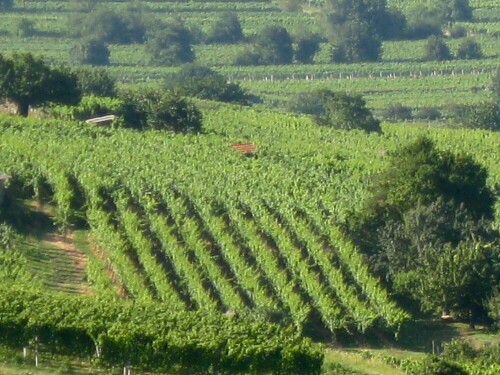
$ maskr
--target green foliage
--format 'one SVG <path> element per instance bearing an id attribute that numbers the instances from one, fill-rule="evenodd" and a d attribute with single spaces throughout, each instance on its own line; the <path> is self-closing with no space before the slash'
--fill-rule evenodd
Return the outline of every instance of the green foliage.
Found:
<path id="1" fill-rule="evenodd" d="M 191 132 L 197 132 L 201 131 L 202 125 L 202 116 L 200 112 L 193 103 L 181 97 L 177 93 L 171 92 L 147 91 L 141 91 L 137 92 L 130 92 L 121 94 L 121 99 L 125 102 L 124 117 L 126 124 L 137 129 L 144 129 L 169 130 L 182 133 Z"/>
<path id="2" fill-rule="evenodd" d="M 459 366 L 454 364 L 435 356 L 430 356 L 425 359 L 422 363 L 419 368 L 412 371 L 412 375 L 467 375 L 468 373 Z"/>
<path id="3" fill-rule="evenodd" d="M 500 72 L 496 72 L 498 73 L 496 75 L 492 77 L 491 85 L 491 89 L 493 98 L 493 102 L 498 103 L 500 103 Z"/>
<path id="4" fill-rule="evenodd" d="M 171 20 L 167 25 L 148 36 L 148 39 L 146 45 L 146 50 L 149 54 L 151 64 L 158 65 L 177 65 L 194 61 L 195 57 L 192 47 L 192 38 L 189 29 L 185 27 L 184 23 L 176 20 Z"/>
<path id="5" fill-rule="evenodd" d="M 78 102 L 80 98 L 80 93 L 77 86 L 77 77 L 72 73 L 63 69 L 53 69 L 46 65 L 43 59 L 35 57 L 30 54 L 20 54 L 14 53 L 11 58 L 7 58 L 0 55 L 0 98 L 10 100 L 17 106 L 18 114 L 24 116 L 28 115 L 29 106 L 36 106 L 51 102 L 72 104 Z"/>
<path id="6" fill-rule="evenodd" d="M 400 12 L 393 10 L 389 11 L 386 0 L 327 0 L 324 7 L 327 36 L 334 48 L 332 60 L 338 62 L 344 62 L 375 61 L 380 59 L 382 51 L 380 42 L 385 39 L 394 39 L 402 36 L 406 25 L 405 19 Z"/>
<path id="7" fill-rule="evenodd" d="M 106 70 L 97 68 L 82 68 L 77 69 L 74 71 L 77 77 L 78 83 L 78 87 L 82 94 L 87 96 L 114 97 L 116 94 L 116 83 L 115 79 L 111 78 Z"/>
<path id="8" fill-rule="evenodd" d="M 22 38 L 34 36 L 36 32 L 35 25 L 34 21 L 26 18 L 23 18 L 18 21 L 17 26 L 17 36 Z"/>
<path id="9" fill-rule="evenodd" d="M 226 77 L 208 68 L 192 64 L 183 65 L 178 73 L 167 80 L 167 88 L 175 91 L 184 96 L 191 96 L 200 98 L 225 102 L 233 102 L 243 104 L 248 103 L 249 95 L 236 83 L 229 83 Z"/>
<path id="10" fill-rule="evenodd" d="M 345 93 L 337 93 L 327 90 L 322 90 L 321 94 L 323 107 L 323 113 L 316 117 L 316 122 L 321 125 L 328 126 L 338 129 L 347 130 L 359 129 L 369 132 L 381 132 L 380 122 L 373 117 L 373 115 L 367 107 L 364 99 L 358 95 L 352 95 Z"/>
<path id="11" fill-rule="evenodd" d="M 228 12 L 220 15 L 214 22 L 207 36 L 207 43 L 236 43 L 240 41 L 244 38 L 240 22 L 236 13 Z"/>
<path id="12" fill-rule="evenodd" d="M 477 315 L 484 315 L 484 301 L 500 278 L 498 271 L 500 260 L 496 251 L 498 235 L 492 228 L 493 211 L 495 197 L 486 184 L 487 174 L 486 170 L 469 157 L 456 155 L 436 150 L 430 139 L 422 138 L 416 142 L 391 154 L 389 166 L 374 182 L 372 188 L 373 196 L 368 202 L 358 221 L 352 225 L 354 238 L 371 259 L 372 269 L 380 276 L 388 280 L 399 293 L 409 295 L 420 303 L 422 310 L 436 312 L 440 309 L 449 309 L 473 321 Z"/>
<path id="13" fill-rule="evenodd" d="M 441 111 L 437 108 L 431 107 L 424 107 L 417 111 L 413 117 L 416 119 L 427 120 L 431 121 L 441 119 L 442 115 Z"/>
<path id="14" fill-rule="evenodd" d="M 121 365 L 127 363 L 137 368 L 172 373 L 194 372 L 199 373 L 276 373 L 320 375 L 323 358 L 323 353 L 320 347 L 301 337 L 291 328 L 283 327 L 274 324 L 253 322 L 246 318 L 226 317 L 221 314 L 212 314 L 205 311 L 194 312 L 180 312 L 158 304 L 136 302 L 132 303 L 105 300 L 98 303 L 87 298 L 45 294 L 22 289 L 1 287 L 2 297 L 0 304 L 0 326 L 7 342 L 24 345 L 35 336 L 51 352 L 90 354 L 94 352 L 95 345 L 99 345 L 101 350 L 100 362 L 109 365 Z"/>
<path id="15" fill-rule="evenodd" d="M 433 35 L 428 38 L 425 47 L 424 60 L 433 60 L 442 61 L 454 59 L 447 45 L 444 40 L 438 37 Z"/>
<path id="16" fill-rule="evenodd" d="M 464 120 L 463 124 L 468 127 L 473 128 L 490 130 L 495 131 L 500 130 L 500 103 L 496 102 L 487 102 L 482 104 L 468 107 Z"/>
<path id="17" fill-rule="evenodd" d="M 121 117 L 125 112 L 123 100 L 113 98 L 92 96 L 83 96 L 80 102 L 77 106 L 72 106 L 56 107 L 51 110 L 51 115 L 55 117 L 74 120 L 86 120 L 90 118 L 113 114 Z"/>
<path id="18" fill-rule="evenodd" d="M 457 58 L 462 59 L 479 59 L 483 57 L 483 52 L 482 54 L 481 46 L 476 40 L 471 38 L 468 38 L 463 40 L 459 46 L 457 53 Z"/>
<path id="19" fill-rule="evenodd" d="M 9 10 L 13 7 L 14 3 L 14 0 L 0 0 L 0 10 L 5 11 L 5 10 Z"/>
<path id="20" fill-rule="evenodd" d="M 112 44 L 122 44 L 141 43 L 144 41 L 146 30 L 144 22 L 142 18 L 142 12 L 132 9 L 126 9 L 123 11 L 117 11 L 110 8 L 100 7 L 84 16 L 81 13 L 69 18 L 68 29 L 73 32 L 78 36 L 91 39 L 95 39 Z"/>
<path id="21" fill-rule="evenodd" d="M 487 307 L 488 315 L 493 321 L 497 327 L 497 329 L 500 325 L 500 288 L 496 287 L 490 297 L 488 298 L 487 303 Z"/>
<path id="22" fill-rule="evenodd" d="M 269 25 L 262 30 L 257 36 L 255 42 L 255 47 L 256 51 L 260 56 L 261 64 L 268 65 L 280 65 L 292 63 L 293 57 L 292 37 L 284 27 L 276 25 Z"/>
<path id="23" fill-rule="evenodd" d="M 79 41 L 76 45 L 71 48 L 70 53 L 70 57 L 73 62 L 77 64 L 86 64 L 96 66 L 102 66 L 109 65 L 109 59 L 110 53 L 109 49 L 103 41 L 95 39 L 88 40 L 83 40 Z"/>
<path id="24" fill-rule="evenodd" d="M 297 37 L 296 40 L 295 59 L 299 62 L 303 64 L 307 64 L 312 63 L 315 55 L 319 50 L 320 46 L 320 37 L 315 34 L 307 34 Z"/>
<path id="25" fill-rule="evenodd" d="M 393 104 L 392 104 L 388 107 L 386 109 L 383 113 L 383 117 L 391 121 L 405 121 L 410 120 L 413 118 L 412 114 L 412 110 L 410 107 L 404 106 L 400 103 L 395 103 Z"/>

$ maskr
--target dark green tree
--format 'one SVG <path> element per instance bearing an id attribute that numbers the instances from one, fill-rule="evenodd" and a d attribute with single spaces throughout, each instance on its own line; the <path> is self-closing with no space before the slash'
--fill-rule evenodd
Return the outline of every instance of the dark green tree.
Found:
<path id="1" fill-rule="evenodd" d="M 298 62 L 306 64 L 312 63 L 315 54 L 319 51 L 321 38 L 315 34 L 307 34 L 299 36 L 295 39 L 296 45 L 295 54 L 295 58 Z"/>
<path id="2" fill-rule="evenodd" d="M 176 21 L 171 21 L 161 29 L 149 36 L 146 46 L 146 49 L 150 56 L 151 63 L 157 65 L 177 65 L 194 61 L 195 57 L 192 47 L 192 40 L 190 32 L 188 28 L 186 28 L 183 22 L 175 20 Z"/>
<path id="3" fill-rule="evenodd" d="M 34 21 L 30 19 L 24 18 L 23 18 L 18 21 L 17 26 L 17 36 L 20 37 L 30 37 L 35 35 L 36 31 Z"/>
<path id="4" fill-rule="evenodd" d="M 463 122 L 464 125 L 471 128 L 484 129 L 489 130 L 496 131 L 500 130 L 500 103 L 496 102 L 488 102 L 476 105 L 475 105 L 468 108 Z"/>
<path id="5" fill-rule="evenodd" d="M 403 35 L 406 24 L 404 16 L 398 11 L 388 9 L 386 0 L 326 0 L 324 7 L 325 21 L 328 39 L 333 46 L 335 51 L 332 57 L 336 61 L 352 62 L 361 61 L 370 61 L 379 60 L 381 53 L 381 40 L 401 38 Z"/>
<path id="6" fill-rule="evenodd" d="M 28 53 L 15 54 L 10 59 L 0 55 L 0 98 L 8 100 L 12 102 L 16 105 L 18 114 L 22 116 L 27 116 L 29 108 L 45 104 L 50 102 L 54 103 L 73 104 L 77 103 L 80 99 L 81 94 L 78 89 L 76 76 L 72 73 L 63 69 L 53 69 L 46 65 L 43 59 L 34 56 Z"/>
<path id="7" fill-rule="evenodd" d="M 428 38 L 425 46 L 425 50 L 424 59 L 430 61 L 435 60 L 440 61 L 451 60 L 453 57 L 451 53 L 449 48 L 443 39 L 433 35 Z"/>
<path id="8" fill-rule="evenodd" d="M 161 130 L 168 130 L 183 133 L 201 131 L 202 125 L 202 114 L 193 103 L 171 91 L 167 92 L 153 91 L 145 90 L 147 91 L 122 92 L 120 99 L 125 103 L 122 107 L 122 115 L 126 124 L 137 129 L 146 130 L 150 129 Z"/>
<path id="9" fill-rule="evenodd" d="M 292 63 L 293 55 L 292 39 L 289 33 L 284 27 L 277 25 L 271 25 L 264 28 L 257 36 L 255 42 L 255 48 L 261 58 L 261 62 L 268 65 L 281 64 L 288 64 Z"/>
<path id="10" fill-rule="evenodd" d="M 476 40 L 471 38 L 468 38 L 463 40 L 459 46 L 457 53 L 457 58 L 462 59 L 479 59 L 483 57 L 483 52 L 482 54 L 481 46 Z"/>
<path id="11" fill-rule="evenodd" d="M 340 92 L 335 92 L 328 90 L 319 90 L 312 95 L 321 105 L 307 109 L 316 112 L 314 118 L 319 125 L 328 126 L 338 129 L 347 130 L 357 129 L 369 132 L 381 132 L 380 122 L 374 118 L 370 110 L 366 107 L 366 103 L 360 95 L 352 95 Z"/>
<path id="12" fill-rule="evenodd" d="M 388 166 L 371 184 L 372 195 L 359 215 L 353 215 L 349 225 L 351 238 L 369 258 L 372 270 L 383 279 L 397 292 L 418 302 L 423 311 L 450 310 L 461 316 L 467 316 L 473 322 L 478 315 L 485 315 L 484 302 L 500 279 L 499 267 L 498 234 L 493 228 L 495 196 L 486 184 L 487 172 L 470 157 L 437 150 L 431 140 L 421 137 L 415 142 L 391 154 Z"/>
<path id="13" fill-rule="evenodd" d="M 389 105 L 383 113 L 383 117 L 391 121 L 405 121 L 413 119 L 412 113 L 412 109 L 410 107 L 402 105 L 401 103 L 395 103 L 390 105 Z"/>
<path id="14" fill-rule="evenodd" d="M 107 71 L 101 68 L 80 67 L 74 71 L 77 77 L 78 87 L 82 94 L 86 96 L 108 97 L 112 97 L 116 96 L 116 80 L 110 77 Z"/>
<path id="15" fill-rule="evenodd" d="M 248 103 L 249 95 L 236 83 L 229 83 L 225 77 L 209 68 L 192 64 L 187 64 L 182 67 L 178 73 L 167 80 L 167 88 L 175 91 L 184 96 L 190 96 L 225 102 L 233 102 L 243 104 Z"/>
<path id="16" fill-rule="evenodd" d="M 11 10 L 14 4 L 14 0 L 0 0 L 0 11 Z"/>
<path id="17" fill-rule="evenodd" d="M 123 44 L 140 43 L 144 42 L 146 32 L 146 28 L 141 12 L 136 9 L 126 9 L 122 11 L 118 11 L 104 7 L 100 7 L 86 15 L 78 14 L 69 18 L 68 30 L 77 36 L 96 39 L 112 44 Z"/>
<path id="18" fill-rule="evenodd" d="M 86 64 L 96 66 L 102 66 L 109 65 L 110 61 L 109 62 L 110 53 L 109 49 L 103 41 L 95 39 L 90 39 L 79 41 L 76 45 L 71 48 L 70 53 L 70 57 L 72 61 L 78 64 Z"/>
<path id="19" fill-rule="evenodd" d="M 238 17 L 236 13 L 231 12 L 227 12 L 222 14 L 216 19 L 208 33 L 207 41 L 210 43 L 235 43 L 240 41 L 244 38 L 241 25 Z"/>

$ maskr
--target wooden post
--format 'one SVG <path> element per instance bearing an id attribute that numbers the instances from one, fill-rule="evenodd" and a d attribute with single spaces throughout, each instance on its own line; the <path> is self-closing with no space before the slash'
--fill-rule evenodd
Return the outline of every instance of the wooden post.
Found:
<path id="1" fill-rule="evenodd" d="M 35 339 L 35 367 L 38 367 L 38 336 L 36 336 Z"/>

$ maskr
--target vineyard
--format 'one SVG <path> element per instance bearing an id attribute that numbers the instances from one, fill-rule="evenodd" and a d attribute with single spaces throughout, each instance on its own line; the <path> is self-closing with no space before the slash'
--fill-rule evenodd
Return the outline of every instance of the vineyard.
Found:
<path id="1" fill-rule="evenodd" d="M 235 82 L 258 99 L 252 107 L 192 98 L 204 117 L 200 134 L 100 126 L 48 117 L 65 109 L 35 110 L 27 119 L 0 113 L 0 175 L 6 174 L 6 203 L 0 208 L 12 213 L 16 234 L 11 235 L 0 220 L 0 356 L 5 346 L 18 352 L 38 345 L 49 354 L 82 357 L 113 373 L 128 365 L 139 371 L 204 374 L 327 374 L 324 345 L 333 346 L 375 338 L 383 343 L 397 341 L 413 327 L 415 317 L 392 289 L 373 274 L 371 265 L 344 230 L 365 207 L 378 174 L 387 169 L 391 154 L 425 135 L 439 148 L 454 155 L 471 155 L 487 172 L 487 185 L 497 199 L 500 185 L 500 132 L 452 127 L 444 111 L 451 106 L 485 103 L 493 98 L 492 77 L 499 72 L 500 0 L 471 0 L 474 19 L 453 24 L 465 28 L 467 36 L 445 39 L 454 55 L 468 35 L 481 44 L 483 56 L 476 60 L 424 61 L 425 40 L 385 40 L 379 62 L 331 63 L 332 46 L 323 39 L 311 64 L 239 66 L 234 61 L 251 46 L 252 39 L 268 24 L 280 24 L 296 35 L 303 31 L 325 33 L 318 1 L 309 1 L 300 11 L 284 11 L 281 1 L 194 1 L 141 1 L 134 5 L 147 18 L 164 21 L 176 15 L 192 30 L 208 33 L 216 17 L 228 11 L 236 11 L 246 38 L 235 44 L 196 43 L 193 47 L 197 63 L 224 75 L 224 82 Z M 53 65 L 72 64 L 71 49 L 77 41 L 70 20 L 85 16 L 96 1 L 15 0 L 12 10 L 0 12 L 0 53 L 31 52 Z M 344 131 L 317 125 L 312 117 L 286 112 L 295 97 L 320 89 L 361 94 L 378 118 L 391 104 L 401 104 L 413 110 L 443 109 L 441 121 L 382 123 L 383 132 Z M 109 44 L 110 64 L 102 68 L 117 81 L 118 89 L 162 88 L 179 66 L 156 66 L 148 61 L 146 44 Z M 408 373 L 412 361 L 380 356 L 396 373 Z M 422 0 L 388 0 L 389 5 L 406 11 Z M 496 367 L 471 365 L 470 373 L 495 373 Z M 493 230 L 500 230 L 500 200 L 496 200 Z M 245 155 L 235 150 L 240 143 L 251 143 L 255 150 Z M 114 9 L 124 9 L 131 4 L 123 1 L 102 1 Z M 35 31 L 23 36 L 19 25 L 29 19 Z"/>

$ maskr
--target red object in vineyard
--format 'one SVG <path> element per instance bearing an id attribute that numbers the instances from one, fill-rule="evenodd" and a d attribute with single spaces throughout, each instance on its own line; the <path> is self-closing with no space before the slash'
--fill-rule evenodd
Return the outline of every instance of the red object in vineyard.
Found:
<path id="1" fill-rule="evenodd" d="M 231 145 L 232 148 L 240 153 L 244 155 L 252 154 L 256 151 L 256 147 L 254 143 L 249 142 L 247 143 L 236 143 Z"/>

